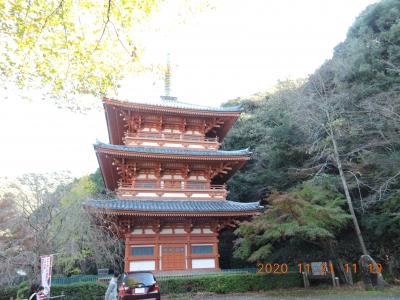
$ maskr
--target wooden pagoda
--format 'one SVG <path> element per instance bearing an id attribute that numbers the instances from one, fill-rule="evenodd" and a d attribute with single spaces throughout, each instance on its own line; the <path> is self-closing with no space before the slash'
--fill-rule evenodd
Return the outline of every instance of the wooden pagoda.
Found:
<path id="1" fill-rule="evenodd" d="M 88 206 L 113 218 L 118 225 L 125 243 L 125 271 L 145 270 L 160 271 L 169 271 L 203 269 L 219 269 L 218 233 L 222 228 L 233 225 L 236 220 L 242 220 L 259 212 L 259 202 L 242 203 L 225 200 L 228 194 L 225 183 L 230 176 L 250 158 L 249 150 L 225 151 L 218 150 L 221 142 L 240 114 L 239 107 L 225 107 L 215 108 L 179 102 L 174 97 L 164 96 L 157 102 L 128 102 L 104 98 L 103 102 L 108 129 L 110 144 L 97 142 L 94 146 L 106 188 L 116 193 L 116 200 L 91 200 L 87 202 Z"/>

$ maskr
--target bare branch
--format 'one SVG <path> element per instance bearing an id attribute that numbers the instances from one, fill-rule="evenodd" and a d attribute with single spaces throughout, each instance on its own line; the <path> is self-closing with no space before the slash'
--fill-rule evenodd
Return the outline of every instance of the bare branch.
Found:
<path id="1" fill-rule="evenodd" d="M 99 40 L 98 40 L 94 49 L 92 52 L 92 54 L 97 50 L 98 50 L 99 45 L 102 40 L 106 30 L 107 26 L 110 21 L 111 11 L 112 0 L 108 0 L 107 11 L 106 15 L 106 19 L 103 25 L 102 33 L 101 34 Z"/>

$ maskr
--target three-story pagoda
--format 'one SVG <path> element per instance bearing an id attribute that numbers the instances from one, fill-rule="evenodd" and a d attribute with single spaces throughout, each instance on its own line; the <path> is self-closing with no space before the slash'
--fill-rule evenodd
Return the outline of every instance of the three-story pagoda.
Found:
<path id="1" fill-rule="evenodd" d="M 215 108 L 178 102 L 174 97 L 163 96 L 159 101 L 146 103 L 121 101 L 105 98 L 103 100 L 109 136 L 110 144 L 97 142 L 94 146 L 106 188 L 116 193 L 117 198 L 113 200 L 89 200 L 88 205 L 114 219 L 123 235 L 125 246 L 125 271 L 147 270 L 158 271 L 167 271 L 205 269 L 219 269 L 218 232 L 224 228 L 259 212 L 259 202 L 247 203 L 234 202 L 226 200 L 228 194 L 225 184 L 228 178 L 250 158 L 250 153 L 247 149 L 234 151 L 220 151 L 219 145 L 240 114 L 240 107 L 225 107 Z"/>

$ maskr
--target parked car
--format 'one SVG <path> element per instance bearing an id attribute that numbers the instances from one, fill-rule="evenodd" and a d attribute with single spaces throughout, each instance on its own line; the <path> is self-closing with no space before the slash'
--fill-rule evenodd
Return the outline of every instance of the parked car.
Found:
<path id="1" fill-rule="evenodd" d="M 138 271 L 136 272 L 128 272 L 123 274 L 121 279 L 121 283 L 118 289 L 118 300 L 148 299 L 153 299 L 160 300 L 160 288 L 159 284 L 154 276 L 151 272 L 145 271 Z"/>

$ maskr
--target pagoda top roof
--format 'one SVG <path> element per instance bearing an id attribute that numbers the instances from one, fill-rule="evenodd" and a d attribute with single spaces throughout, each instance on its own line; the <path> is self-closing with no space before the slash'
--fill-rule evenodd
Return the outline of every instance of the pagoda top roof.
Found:
<path id="1" fill-rule="evenodd" d="M 102 149 L 114 150 L 122 152 L 131 153 L 161 154 L 169 155 L 200 156 L 215 156 L 219 157 L 224 156 L 249 156 L 251 153 L 248 148 L 239 150 L 228 151 L 218 150 L 219 151 L 211 150 L 192 150 L 188 149 L 166 148 L 158 148 L 135 146 L 118 145 L 103 143 L 98 140 L 94 146 L 95 149 L 103 148 Z"/>
<path id="2" fill-rule="evenodd" d="M 139 106 L 137 105 L 147 106 L 151 106 L 155 108 L 173 108 L 186 110 L 190 110 L 212 112 L 225 112 L 240 113 L 242 110 L 241 106 L 217 107 L 195 104 L 177 101 L 175 97 L 168 97 L 160 97 L 160 99 L 140 99 L 133 101 L 123 100 L 119 100 L 108 98 L 103 98 L 103 103 L 121 107 L 132 108 Z"/>
<path id="3" fill-rule="evenodd" d="M 87 206 L 97 209 L 102 209 L 111 211 L 112 214 L 133 215 L 196 215 L 200 216 L 207 215 L 248 215 L 255 214 L 262 208 L 258 202 L 244 203 L 225 200 L 138 200 L 134 199 L 120 200 L 99 200 L 91 199 L 86 202 Z"/>

